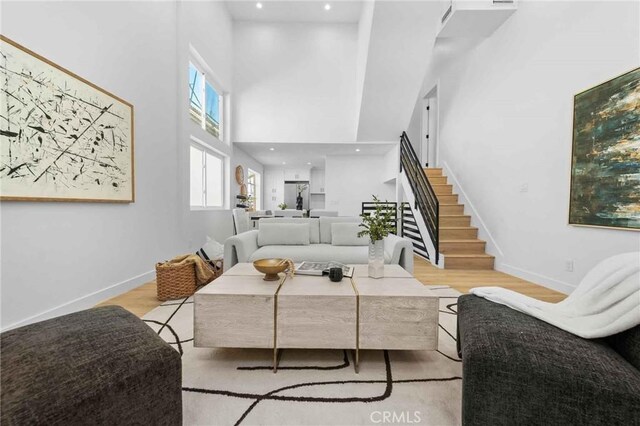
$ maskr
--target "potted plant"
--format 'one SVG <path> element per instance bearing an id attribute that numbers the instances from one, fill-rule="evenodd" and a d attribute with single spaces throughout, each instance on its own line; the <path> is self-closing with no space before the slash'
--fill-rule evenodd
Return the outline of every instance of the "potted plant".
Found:
<path id="1" fill-rule="evenodd" d="M 288 207 L 286 203 L 282 202 L 284 203 L 281 203 L 277 206 L 282 210 L 288 209 L 286 208 Z"/>
<path id="2" fill-rule="evenodd" d="M 382 202 L 373 194 L 373 201 L 375 205 L 374 211 L 369 214 L 361 214 L 362 222 L 360 225 L 364 229 L 358 233 L 358 237 L 369 236 L 368 271 L 369 277 L 376 278 L 382 278 L 384 275 L 384 238 L 391 233 L 395 231 L 395 225 L 397 213 L 395 208 L 391 208 L 387 202 Z"/>

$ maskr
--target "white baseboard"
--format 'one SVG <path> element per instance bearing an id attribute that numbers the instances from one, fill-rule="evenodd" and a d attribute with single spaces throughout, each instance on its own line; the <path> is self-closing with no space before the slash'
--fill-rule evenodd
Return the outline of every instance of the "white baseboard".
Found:
<path id="1" fill-rule="evenodd" d="M 565 294 L 569 294 L 575 290 L 576 286 L 530 271 L 510 265 L 502 263 L 496 263 L 495 268 L 498 271 L 506 273 L 526 280 Z"/>
<path id="2" fill-rule="evenodd" d="M 128 291 L 154 279 L 155 277 L 155 271 L 149 271 L 108 287 L 78 298 L 58 306 L 16 322 L 6 326 L 3 325 L 0 331 L 3 332 L 18 327 L 41 321 L 81 310 L 90 308 L 105 300 Z"/>
<path id="3" fill-rule="evenodd" d="M 494 248 L 495 251 L 489 249 L 489 254 L 502 257 L 505 255 L 492 235 L 476 208 L 462 187 L 455 174 L 446 161 L 443 161 L 442 167 L 445 171 L 447 177 L 450 177 L 453 181 L 454 186 L 460 198 L 459 202 L 464 205 L 469 207 L 471 211 L 471 215 L 472 219 L 476 219 L 480 235 L 480 233 L 487 236 L 487 244 L 489 248 Z"/>

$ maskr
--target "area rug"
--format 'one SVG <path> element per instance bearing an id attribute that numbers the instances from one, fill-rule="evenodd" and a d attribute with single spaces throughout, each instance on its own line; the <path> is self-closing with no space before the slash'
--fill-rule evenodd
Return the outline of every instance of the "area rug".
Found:
<path id="1" fill-rule="evenodd" d="M 434 286 L 429 289 L 440 297 L 439 334 L 439 346 L 437 351 L 360 351 L 360 374 L 355 374 L 353 352 L 343 350 L 281 350 L 278 373 L 271 371 L 272 351 L 260 349 L 227 349 L 193 348 L 193 298 L 166 302 L 143 317 L 144 321 L 181 354 L 183 367 L 183 417 L 185 425 L 350 425 L 395 424 L 454 425 L 461 423 L 461 363 L 456 354 L 456 317 L 458 292 L 446 286 Z"/>

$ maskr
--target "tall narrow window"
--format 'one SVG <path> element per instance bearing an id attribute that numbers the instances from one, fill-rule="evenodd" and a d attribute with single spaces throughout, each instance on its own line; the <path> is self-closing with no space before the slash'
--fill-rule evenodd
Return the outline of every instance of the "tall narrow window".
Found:
<path id="1" fill-rule="evenodd" d="M 223 109 L 224 97 L 211 81 L 207 79 L 207 75 L 200 70 L 197 66 L 190 62 L 189 65 L 189 85 L 190 115 L 193 120 L 203 129 L 218 139 L 222 141 L 223 117 Z"/>
<path id="2" fill-rule="evenodd" d="M 250 207 L 254 210 L 261 210 L 261 177 L 259 173 L 251 169 L 248 169 L 247 187 L 247 191 L 249 199 L 249 203 Z"/>
<path id="3" fill-rule="evenodd" d="M 202 123 L 203 118 L 204 94 L 204 76 L 191 62 L 189 65 L 189 87 L 190 109 L 190 115 L 192 119 L 198 123 Z"/>
<path id="4" fill-rule="evenodd" d="M 201 207 L 218 208 L 224 206 L 224 159 L 220 156 L 202 147 L 195 145 L 191 145 L 190 150 L 190 205 L 193 207 Z"/>
<path id="5" fill-rule="evenodd" d="M 205 126 L 206 131 L 213 135 L 220 140 L 220 96 L 213 87 L 207 81 L 205 92 L 206 107 Z"/>

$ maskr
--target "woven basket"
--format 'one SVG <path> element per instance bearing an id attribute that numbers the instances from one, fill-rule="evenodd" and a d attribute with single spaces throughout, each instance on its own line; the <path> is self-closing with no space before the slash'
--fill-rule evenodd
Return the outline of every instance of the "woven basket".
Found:
<path id="1" fill-rule="evenodd" d="M 193 295 L 196 290 L 196 278 L 195 267 L 193 263 L 172 264 L 170 263 L 156 263 L 157 298 L 162 301 L 184 298 Z"/>

